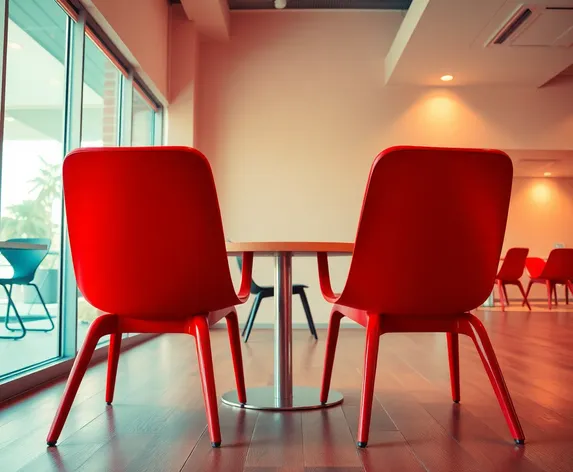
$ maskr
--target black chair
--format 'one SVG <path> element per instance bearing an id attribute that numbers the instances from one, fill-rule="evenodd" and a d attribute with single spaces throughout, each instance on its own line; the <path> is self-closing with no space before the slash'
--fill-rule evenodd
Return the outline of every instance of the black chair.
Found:
<path id="1" fill-rule="evenodd" d="M 255 297 L 247 322 L 243 330 L 242 334 L 244 338 L 244 342 L 247 342 L 251 332 L 257 312 L 263 299 L 274 297 L 274 287 L 270 286 L 260 286 L 253 281 L 252 279 L 250 291 Z M 316 340 L 318 339 L 316 329 L 313 320 L 305 290 L 309 286 L 296 284 L 293 287 L 293 295 L 299 295 L 303 306 L 311 334 Z M 240 270 L 242 271 L 242 258 L 237 256 L 237 262 Z"/>
<path id="2" fill-rule="evenodd" d="M 13 332 L 20 331 L 21 333 L 16 336 L 0 336 L 0 339 L 20 339 L 24 337 L 27 331 L 40 331 L 47 332 L 52 331 L 55 327 L 52 319 L 42 296 L 37 285 L 33 282 L 37 269 L 48 253 L 51 241 L 45 238 L 20 238 L 18 239 L 11 239 L 6 242 L 12 242 L 45 245 L 47 249 L 9 249 L 1 248 L 0 252 L 13 268 L 13 276 L 10 278 L 0 278 L 0 283 L 6 292 L 7 298 L 7 309 L 5 319 L 5 326 L 7 330 Z M 41 329 L 35 328 L 26 328 L 13 300 L 12 299 L 12 287 L 15 285 L 24 285 L 34 287 L 40 301 L 45 311 L 47 319 L 50 323 L 50 327 Z M 9 326 L 9 321 L 11 309 L 13 309 L 20 328 L 15 330 Z"/>

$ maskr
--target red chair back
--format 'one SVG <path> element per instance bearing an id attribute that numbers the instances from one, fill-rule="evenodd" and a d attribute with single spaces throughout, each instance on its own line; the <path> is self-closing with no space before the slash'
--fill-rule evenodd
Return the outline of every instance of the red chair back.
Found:
<path id="1" fill-rule="evenodd" d="M 573 248 L 559 248 L 552 250 L 540 276 L 542 278 L 557 281 L 564 281 L 573 280 Z"/>
<path id="2" fill-rule="evenodd" d="M 373 164 L 366 190 L 347 284 L 339 300 L 340 304 L 372 312 L 391 314 L 459 314 L 475 308 L 484 302 L 491 292 L 496 275 L 505 231 L 510 198 L 513 172 L 510 158 L 504 152 L 488 150 L 404 147 L 395 147 L 382 152 Z"/>
<path id="3" fill-rule="evenodd" d="M 525 267 L 527 256 L 529 252 L 529 248 L 510 248 L 506 254 L 501 268 L 498 273 L 497 278 L 503 281 L 507 281 L 516 282 L 522 277 Z"/>
<path id="4" fill-rule="evenodd" d="M 542 258 L 536 257 L 526 257 L 526 267 L 529 277 L 533 279 L 538 278 L 541 274 L 546 263 Z"/>
<path id="5" fill-rule="evenodd" d="M 228 265 L 221 216 L 211 169 L 207 159 L 197 150 L 181 147 L 82 148 L 70 153 L 63 163 L 63 182 L 72 258 L 79 288 L 88 302 L 102 311 L 122 315 L 151 315 L 184 316 L 228 307 L 237 303 Z"/>

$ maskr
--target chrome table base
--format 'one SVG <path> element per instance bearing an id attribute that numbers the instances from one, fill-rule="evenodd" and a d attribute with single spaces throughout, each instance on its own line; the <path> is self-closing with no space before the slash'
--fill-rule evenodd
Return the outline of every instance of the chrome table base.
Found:
<path id="1" fill-rule="evenodd" d="M 256 387 L 247 389 L 247 403 L 242 406 L 238 400 L 236 391 L 227 392 L 222 397 L 223 403 L 231 406 L 240 407 L 248 409 L 261 410 L 287 411 L 296 410 L 308 410 L 334 406 L 342 403 L 343 397 L 341 393 L 331 390 L 329 396 L 327 403 L 323 405 L 319 401 L 320 388 L 312 387 L 293 387 L 292 401 L 282 405 L 279 400 L 275 398 L 274 387 Z"/>
<path id="2" fill-rule="evenodd" d="M 292 253 L 288 252 L 275 253 L 275 300 L 274 351 L 274 387 L 260 387 L 247 389 L 247 405 L 241 405 L 238 401 L 236 391 L 226 392 L 222 398 L 225 404 L 244 408 L 264 410 L 293 410 L 316 409 L 340 404 L 343 400 L 343 396 L 338 392 L 330 391 L 327 404 L 322 405 L 319 400 L 320 389 L 312 387 L 293 387 L 292 360 Z"/>

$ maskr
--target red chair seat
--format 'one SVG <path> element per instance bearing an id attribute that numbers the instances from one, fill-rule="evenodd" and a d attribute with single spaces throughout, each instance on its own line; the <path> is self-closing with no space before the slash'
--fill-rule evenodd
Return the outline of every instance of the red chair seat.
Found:
<path id="1" fill-rule="evenodd" d="M 549 311 L 552 309 L 552 293 L 555 297 L 555 302 L 557 305 L 557 297 L 556 286 L 559 284 L 565 286 L 566 303 L 568 300 L 568 290 L 573 294 L 573 248 L 556 248 L 551 251 L 546 263 L 541 258 L 527 258 L 526 266 L 531 277 L 526 291 L 526 297 L 528 296 L 533 285 L 537 283 L 545 285 L 547 290 L 548 304 Z"/>
<path id="2" fill-rule="evenodd" d="M 507 294 L 506 285 L 514 285 L 518 287 L 523 297 L 523 304 L 527 306 L 529 310 L 532 310 L 520 280 L 523 274 L 526 264 L 527 256 L 530 250 L 526 248 L 512 248 L 508 250 L 501 268 L 496 277 L 496 283 L 498 287 L 500 303 L 503 311 L 505 311 L 505 304 L 509 305 L 509 300 Z"/>
<path id="3" fill-rule="evenodd" d="M 327 254 L 317 254 L 321 290 L 325 299 L 333 305 L 328 333 L 320 402 L 327 402 L 341 318 L 347 317 L 367 328 L 362 395 L 357 440 L 359 447 L 366 447 L 368 440 L 380 335 L 393 332 L 445 332 L 448 346 L 453 401 L 460 402 L 459 361 L 459 334 L 467 335 L 473 340 L 501 407 L 514 440 L 521 445 L 524 441 L 524 435 L 486 330 L 478 319 L 468 312 L 484 303 L 491 292 L 495 279 L 506 226 L 512 182 L 512 164 L 508 156 L 500 151 L 405 147 L 395 147 L 382 152 L 373 163 L 366 189 L 350 268 L 345 286 L 340 295 L 335 295 L 331 289 Z M 448 280 L 449 291 L 444 293 L 443 280 Z M 412 284 L 416 286 L 416 294 L 412 294 Z"/>
<path id="4" fill-rule="evenodd" d="M 195 337 L 204 399 L 212 447 L 218 447 L 221 441 L 209 330 L 209 326 L 226 317 L 239 399 L 245 404 L 246 398 L 237 315 L 234 306 L 247 301 L 251 279 L 253 253 L 244 253 L 241 285 L 238 294 L 234 290 L 227 259 L 223 230 L 214 181 L 208 161 L 201 153 L 193 149 L 178 147 L 148 147 L 144 148 L 120 148 L 82 149 L 74 151 L 66 157 L 63 167 L 63 184 L 72 258 L 79 289 L 90 304 L 103 313 L 93 321 L 72 368 L 62 399 L 47 438 L 48 446 L 56 444 L 98 341 L 103 336 L 110 334 L 106 396 L 106 403 L 111 404 L 113 400 L 122 333 L 186 333 Z"/>

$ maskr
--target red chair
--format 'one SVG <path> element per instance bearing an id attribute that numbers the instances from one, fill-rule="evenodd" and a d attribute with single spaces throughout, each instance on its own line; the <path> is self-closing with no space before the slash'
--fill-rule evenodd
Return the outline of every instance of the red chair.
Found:
<path id="1" fill-rule="evenodd" d="M 327 402 L 341 318 L 345 316 L 367 328 L 363 386 L 357 442 L 359 447 L 367 447 L 380 336 L 385 333 L 402 332 L 446 332 L 447 336 L 453 402 L 460 402 L 458 334 L 467 335 L 473 340 L 516 443 L 524 444 L 524 435 L 486 330 L 478 318 L 468 312 L 482 304 L 491 293 L 496 276 L 506 225 L 512 182 L 512 163 L 504 152 L 488 150 L 393 147 L 381 153 L 372 166 L 363 203 L 348 279 L 341 294 L 335 295 L 331 289 L 327 253 L 318 253 L 318 265 L 322 294 L 333 305 L 328 332 L 324 371 L 320 401 Z M 416 296 L 411 296 L 412 281 L 416 281 Z M 449 287 L 447 294 L 442 290 L 445 279 Z"/>
<path id="2" fill-rule="evenodd" d="M 102 336 L 110 334 L 106 396 L 109 405 L 113 399 L 122 333 L 185 333 L 195 337 L 204 399 L 212 447 L 218 447 L 221 441 L 209 330 L 209 326 L 226 317 L 237 387 L 241 401 L 246 402 L 238 320 L 234 305 L 247 301 L 251 282 L 253 253 L 244 253 L 241 286 L 237 295 L 234 290 L 226 254 L 224 234 L 213 176 L 207 159 L 197 150 L 181 147 L 142 147 L 131 148 L 81 149 L 70 153 L 63 163 L 63 183 L 72 257 L 79 289 L 90 304 L 105 313 L 94 320 L 73 365 L 60 405 L 47 438 L 49 447 L 56 444 L 97 343 Z"/>
<path id="3" fill-rule="evenodd" d="M 503 312 L 505 309 L 504 297 L 507 305 L 509 306 L 509 301 L 506 289 L 506 285 L 517 285 L 523 297 L 523 301 L 522 305 L 526 305 L 530 311 L 531 307 L 528 301 L 520 279 L 523 274 L 529 249 L 527 248 L 510 248 L 506 254 L 503 264 L 496 277 L 496 282 L 499 292 L 500 303 Z"/>
<path id="4" fill-rule="evenodd" d="M 552 293 L 555 297 L 555 303 L 557 304 L 556 284 L 561 284 L 565 286 L 565 290 L 569 289 L 573 294 L 573 248 L 558 248 L 552 250 L 548 258 L 546 264 L 541 258 L 528 258 L 526 265 L 531 278 L 528 284 L 526 295 L 527 298 L 533 284 L 538 283 L 545 284 L 547 288 L 548 304 L 549 311 L 552 309 Z"/>

